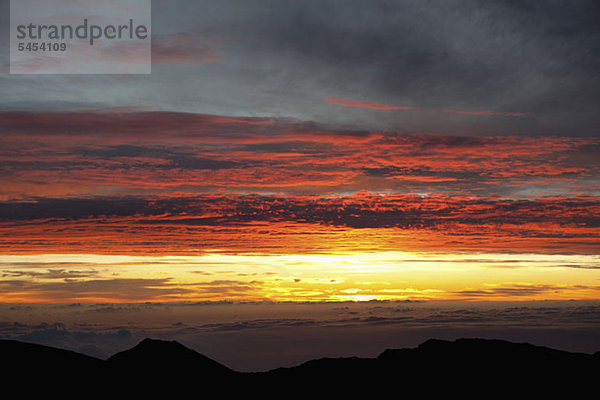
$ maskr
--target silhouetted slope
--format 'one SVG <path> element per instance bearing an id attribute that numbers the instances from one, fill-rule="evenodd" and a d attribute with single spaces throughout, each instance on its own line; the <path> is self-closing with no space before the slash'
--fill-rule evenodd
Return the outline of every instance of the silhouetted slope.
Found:
<path id="1" fill-rule="evenodd" d="M 133 348 L 116 354 L 109 358 L 107 362 L 109 368 L 120 368 L 129 369 L 134 368 L 147 371 L 172 372 L 183 372 L 191 370 L 201 373 L 214 375 L 223 374 L 229 374 L 234 371 L 213 360 L 195 351 L 190 349 L 175 341 L 165 341 L 161 340 L 145 339 Z"/>
<path id="2" fill-rule="evenodd" d="M 413 349 L 387 350 L 377 358 L 385 365 L 390 366 L 395 364 L 402 360 L 422 364 L 436 361 L 437 366 L 446 366 L 451 371 L 457 367 L 475 372 L 480 371 L 483 366 L 489 369 L 500 371 L 531 370 L 531 368 L 566 370 L 570 366 L 575 367 L 587 365 L 594 362 L 594 356 L 587 354 L 566 352 L 524 343 L 515 343 L 499 340 L 473 339 L 459 339 L 453 342 L 441 340 L 431 339 Z"/>
<path id="3" fill-rule="evenodd" d="M 36 396 L 41 395 L 46 396 L 51 393 L 72 393 L 76 390 L 72 382 L 85 386 L 96 384 L 102 375 L 104 362 L 98 359 L 74 352 L 36 344 L 26 343 L 10 340 L 0 340 L 0 359 L 2 363 L 2 382 L 6 391 L 9 387 L 17 390 L 19 396 L 24 395 Z"/>
<path id="4" fill-rule="evenodd" d="M 596 380 L 595 373 L 600 365 L 600 360 L 588 354 L 565 352 L 524 343 L 521 344 L 498 340 L 470 339 L 460 339 L 453 342 L 440 340 L 429 340 L 414 349 L 387 350 L 378 357 L 380 374 L 387 377 L 400 373 L 416 384 L 425 384 L 431 377 L 435 377 L 436 384 L 448 388 L 460 385 L 467 387 L 469 381 L 504 391 L 519 390 L 527 387 L 529 391 L 539 391 L 550 392 L 555 388 L 571 386 L 578 387 L 590 384 Z"/>
<path id="5" fill-rule="evenodd" d="M 357 376 L 363 377 L 376 366 L 376 359 L 352 357 L 350 358 L 326 358 L 308 361 L 298 366 L 287 368 L 280 368 L 267 372 L 256 374 L 256 376 L 260 376 L 264 379 L 290 380 L 294 380 L 299 377 L 309 377 L 313 382 L 318 381 L 328 381 L 337 376 L 342 376 L 346 378 Z"/>
<path id="6" fill-rule="evenodd" d="M 176 342 L 146 339 L 133 348 L 117 354 L 105 361 L 68 351 L 37 345 L 12 341 L 0 341 L 0 351 L 5 365 L 10 365 L 13 376 L 21 374 L 34 381 L 39 378 L 70 379 L 77 377 L 110 394 L 115 394 L 114 390 L 134 394 L 183 393 L 192 388 L 202 391 L 208 388 L 224 396 L 255 392 L 267 397 L 288 392 L 296 394 L 333 393 L 352 395 L 367 391 L 373 393 L 393 389 L 429 394 L 464 393 L 477 394 L 502 393 L 512 395 L 525 392 L 530 394 L 551 393 L 561 390 L 575 393 L 577 388 L 589 387 L 596 382 L 596 374 L 600 366 L 600 352 L 593 354 L 572 353 L 526 344 L 520 344 L 497 340 L 461 339 L 456 341 L 430 340 L 415 348 L 384 351 L 378 358 L 328 358 L 313 360 L 291 368 L 282 368 L 260 373 L 238 373 Z"/>
<path id="7" fill-rule="evenodd" d="M 12 370 L 22 368 L 29 373 L 38 371 L 44 373 L 50 372 L 59 365 L 72 371 L 90 368 L 94 369 L 102 366 L 103 361 L 92 357 L 68 350 L 59 349 L 42 345 L 22 342 L 11 340 L 0 340 L 0 353 L 3 364 L 10 365 Z"/>
<path id="8" fill-rule="evenodd" d="M 423 395 L 442 395 L 451 393 L 474 396 L 488 396 L 490 392 L 511 395 L 527 393 L 533 395 L 553 393 L 558 390 L 574 393 L 578 387 L 590 387 L 596 384 L 596 372 L 600 366 L 600 357 L 578 353 L 572 353 L 526 344 L 520 344 L 497 340 L 471 339 L 460 339 L 454 342 L 431 339 L 416 348 L 385 351 L 375 359 L 347 358 L 314 360 L 292 368 L 282 368 L 255 375 L 251 384 L 264 387 L 268 386 L 282 389 L 292 387 L 307 395 L 316 387 L 330 394 L 340 393 L 351 396 L 361 393 L 384 393 L 388 390 L 399 390 L 403 393 L 419 393 Z"/>

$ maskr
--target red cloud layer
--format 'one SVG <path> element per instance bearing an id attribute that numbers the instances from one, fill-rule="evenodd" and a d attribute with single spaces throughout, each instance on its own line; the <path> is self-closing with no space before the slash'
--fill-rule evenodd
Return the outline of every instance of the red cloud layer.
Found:
<path id="1" fill-rule="evenodd" d="M 345 193 L 359 190 L 482 195 L 498 193 L 519 197 L 558 193 L 562 194 L 587 193 L 598 185 L 600 168 L 596 161 L 600 153 L 600 139 L 593 138 L 503 136 L 499 137 L 467 137 L 381 132 L 336 130 L 302 121 L 264 118 L 243 118 L 164 112 L 136 112 L 126 108 L 106 111 L 54 112 L 0 112 L 3 146 L 0 150 L 0 171 L 3 175 L 2 199 L 14 199 L 35 196 L 70 196 L 114 194 L 155 194 L 178 192 L 230 191 L 304 193 Z"/>
<path id="2" fill-rule="evenodd" d="M 435 196 L 377 195 L 364 193 L 345 197 L 206 195 L 186 198 L 176 197 L 152 198 L 43 199 L 28 203 L 2 203 L 0 209 L 0 253 L 130 253 L 193 254 L 204 251 L 225 250 L 233 252 L 296 253 L 372 251 L 391 251 L 502 252 L 572 253 L 597 254 L 600 237 L 600 198 L 588 197 L 570 199 L 553 197 L 519 201 L 485 198 Z"/>

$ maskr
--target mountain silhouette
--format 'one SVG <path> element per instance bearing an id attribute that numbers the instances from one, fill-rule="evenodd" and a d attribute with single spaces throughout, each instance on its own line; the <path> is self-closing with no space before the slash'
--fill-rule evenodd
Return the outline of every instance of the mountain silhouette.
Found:
<path id="1" fill-rule="evenodd" d="M 521 343 L 482 339 L 460 339 L 453 341 L 431 339 L 414 348 L 388 349 L 375 358 L 326 358 L 309 361 L 291 368 L 280 368 L 265 372 L 245 373 L 235 371 L 175 341 L 145 339 L 133 348 L 116 354 L 105 361 L 73 352 L 40 345 L 0 339 L 0 351 L 4 365 L 10 367 L 5 375 L 9 381 L 26 379 L 55 387 L 66 379 L 94 387 L 96 392 L 105 394 L 124 393 L 135 395 L 187 393 L 190 389 L 217 391 L 223 396 L 255 392 L 266 397 L 293 393 L 306 395 L 320 393 L 355 395 L 360 392 L 373 394 L 379 390 L 399 389 L 424 394 L 470 393 L 475 395 L 482 386 L 495 393 L 511 394 L 527 392 L 532 395 L 568 390 L 572 395 L 577 389 L 595 384 L 600 365 L 600 352 L 593 354 L 574 353 Z M 61 386 L 62 392 L 70 386 Z"/>
<path id="2" fill-rule="evenodd" d="M 174 375 L 181 374 L 200 374 L 212 376 L 231 375 L 234 371 L 215 361 L 175 341 L 170 341 L 147 339 L 144 340 L 131 349 L 115 354 L 106 361 L 106 367 L 112 370 L 140 371 L 146 374 Z"/>

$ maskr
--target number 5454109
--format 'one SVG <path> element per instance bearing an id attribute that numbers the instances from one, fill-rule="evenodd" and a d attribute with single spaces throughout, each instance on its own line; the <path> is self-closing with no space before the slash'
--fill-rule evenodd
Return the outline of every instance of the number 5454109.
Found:
<path id="1" fill-rule="evenodd" d="M 66 43 L 48 43 L 44 42 L 40 43 L 27 43 L 20 42 L 18 45 L 18 51 L 66 51 Z"/>

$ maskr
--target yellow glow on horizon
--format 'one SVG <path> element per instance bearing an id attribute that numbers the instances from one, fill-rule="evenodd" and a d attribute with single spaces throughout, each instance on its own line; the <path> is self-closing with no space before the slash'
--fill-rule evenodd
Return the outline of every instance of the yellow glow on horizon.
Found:
<path id="1" fill-rule="evenodd" d="M 0 255 L 0 270 L 4 276 L 0 291 L 2 302 L 76 302 L 197 301 L 332 301 L 405 300 L 521 300 L 600 299 L 600 255 L 502 254 L 443 254 L 396 252 L 273 255 L 267 254 L 232 254 L 223 251 L 196 256 L 147 256 L 80 254 Z"/>

